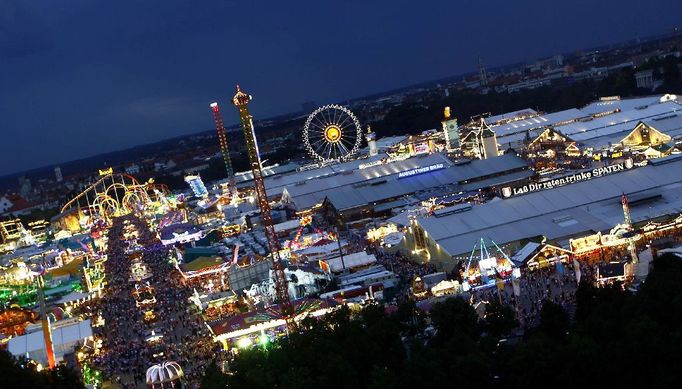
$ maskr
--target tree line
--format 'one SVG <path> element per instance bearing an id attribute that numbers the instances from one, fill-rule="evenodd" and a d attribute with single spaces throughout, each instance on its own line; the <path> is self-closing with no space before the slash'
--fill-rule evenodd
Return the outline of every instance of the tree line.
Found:
<path id="1" fill-rule="evenodd" d="M 520 336 L 510 336 L 517 324 L 512 307 L 489 303 L 483 320 L 464 299 L 454 298 L 435 304 L 427 314 L 417 309 L 413 302 L 403 302 L 394 313 L 387 313 L 382 305 L 373 305 L 355 313 L 344 307 L 320 320 L 310 319 L 302 323 L 302 331 L 268 346 L 256 346 L 241 352 L 231 364 L 229 374 L 224 374 L 214 365 L 208 369 L 201 388 L 290 388 L 313 387 L 336 388 L 494 387 L 515 388 L 565 386 L 586 387 L 675 387 L 681 378 L 682 320 L 682 259 L 671 254 L 656 259 L 653 270 L 637 294 L 626 291 L 619 285 L 599 289 L 584 283 L 577 289 L 575 314 L 571 317 L 561 306 L 546 301 L 540 313 L 539 325 Z"/>

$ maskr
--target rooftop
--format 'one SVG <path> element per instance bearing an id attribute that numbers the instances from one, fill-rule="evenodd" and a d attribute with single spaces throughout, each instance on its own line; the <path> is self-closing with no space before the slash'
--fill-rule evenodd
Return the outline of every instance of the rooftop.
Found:
<path id="1" fill-rule="evenodd" d="M 418 222 L 433 240 L 453 256 L 470 250 L 472 243 L 482 237 L 494 240 L 498 245 L 535 236 L 543 235 L 552 240 L 558 240 L 591 232 L 606 231 L 623 221 L 622 208 L 619 201 L 621 194 L 646 196 L 656 196 L 655 200 L 631 205 L 631 217 L 634 222 L 644 221 L 660 216 L 682 213 L 682 155 L 657 160 L 647 166 L 633 169 L 547 190 L 543 190 L 479 205 L 472 205 L 468 211 L 436 217 L 420 218 Z"/>
<path id="2" fill-rule="evenodd" d="M 326 197 L 334 206 L 338 210 L 352 209 L 357 207 L 438 187 L 449 186 L 452 192 L 464 191 L 481 188 L 480 182 L 487 186 L 509 182 L 509 177 L 513 176 L 515 180 L 525 178 L 533 173 L 529 170 L 524 170 L 527 166 L 524 160 L 512 154 L 506 154 L 501 156 L 484 160 L 475 160 L 456 164 L 447 168 L 414 175 L 399 179 L 395 176 L 384 179 L 370 180 L 360 185 L 341 188 L 327 192 L 316 192 L 313 196 L 315 201 L 321 201 Z M 296 205 L 307 204 L 311 201 L 306 198 L 295 199 Z"/>

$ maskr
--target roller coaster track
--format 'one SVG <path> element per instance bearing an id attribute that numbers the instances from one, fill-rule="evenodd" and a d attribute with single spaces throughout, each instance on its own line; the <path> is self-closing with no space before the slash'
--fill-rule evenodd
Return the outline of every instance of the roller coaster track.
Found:
<path id="1" fill-rule="evenodd" d="M 120 173 L 106 174 L 91 184 L 74 198 L 63 205 L 61 211 L 62 213 L 72 208 L 87 209 L 97 212 L 101 215 L 110 216 L 118 216 L 130 213 L 134 211 L 137 204 L 146 204 L 152 201 L 152 197 L 161 196 L 169 192 L 165 185 L 160 185 L 149 182 L 142 184 L 136 179 L 128 174 Z"/>

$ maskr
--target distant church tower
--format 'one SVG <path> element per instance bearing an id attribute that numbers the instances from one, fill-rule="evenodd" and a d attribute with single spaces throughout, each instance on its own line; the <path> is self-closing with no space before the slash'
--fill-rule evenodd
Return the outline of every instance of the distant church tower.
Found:
<path id="1" fill-rule="evenodd" d="M 376 140 L 376 133 L 372 132 L 371 128 L 369 125 L 367 128 L 366 140 L 369 147 L 369 155 L 372 156 L 376 156 L 378 153 L 377 145 Z"/>
<path id="2" fill-rule="evenodd" d="M 487 73 L 485 67 L 481 58 L 479 56 L 479 75 L 480 83 L 481 87 L 487 87 L 488 85 L 488 80 Z"/>
<path id="3" fill-rule="evenodd" d="M 459 130 L 456 118 L 451 117 L 450 107 L 444 107 L 444 117 L 442 121 L 442 125 L 446 146 L 446 150 L 450 152 L 456 150 L 460 148 L 460 137 Z"/>
<path id="4" fill-rule="evenodd" d="M 56 182 L 61 182 L 63 181 L 63 177 L 61 169 L 58 165 L 57 167 L 54 168 Z"/>

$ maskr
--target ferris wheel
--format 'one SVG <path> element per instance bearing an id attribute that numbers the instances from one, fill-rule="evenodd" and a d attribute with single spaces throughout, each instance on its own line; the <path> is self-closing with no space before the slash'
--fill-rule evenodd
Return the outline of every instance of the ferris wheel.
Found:
<path id="1" fill-rule="evenodd" d="M 362 130 L 359 121 L 349 109 L 339 105 L 333 104 L 323 106 L 312 112 L 306 120 L 303 130 L 303 140 L 307 151 L 311 157 L 322 163 L 348 160 L 359 150 L 362 139 Z"/>

